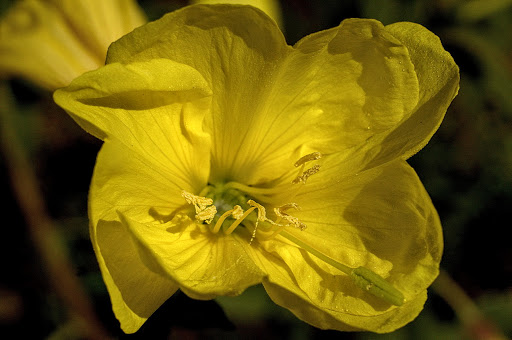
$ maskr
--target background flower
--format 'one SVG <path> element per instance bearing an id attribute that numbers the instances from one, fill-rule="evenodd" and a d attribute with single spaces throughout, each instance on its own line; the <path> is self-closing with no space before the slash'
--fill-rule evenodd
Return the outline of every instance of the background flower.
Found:
<path id="1" fill-rule="evenodd" d="M 51 90 L 67 85 L 74 78 L 87 71 L 95 69 L 104 64 L 108 45 L 145 22 L 145 16 L 134 0 L 19 0 L 0 18 L 0 78 L 11 76 L 21 76 L 44 88 Z"/>

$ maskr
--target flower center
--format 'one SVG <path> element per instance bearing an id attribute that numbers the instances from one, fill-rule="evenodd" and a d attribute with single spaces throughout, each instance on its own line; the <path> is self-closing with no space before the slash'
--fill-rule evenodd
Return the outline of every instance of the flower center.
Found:
<path id="1" fill-rule="evenodd" d="M 270 240 L 279 235 L 326 263 L 348 275 L 358 287 L 394 305 L 401 305 L 405 302 L 404 295 L 378 274 L 364 267 L 351 268 L 329 257 L 307 243 L 287 232 L 285 228 L 291 226 L 302 230 L 306 229 L 306 225 L 297 218 L 290 214 L 290 210 L 299 210 L 299 206 L 291 201 L 295 198 L 301 187 L 306 184 L 309 177 L 317 173 L 320 169 L 320 165 L 316 164 L 305 170 L 306 163 L 320 159 L 322 155 L 318 152 L 301 157 L 294 165 L 300 170 L 297 175 L 286 188 L 290 191 L 285 200 L 288 202 L 273 209 L 275 215 L 274 219 L 267 218 L 265 207 L 257 202 L 258 198 L 263 202 L 273 195 L 282 194 L 284 187 L 272 187 L 268 188 L 248 186 L 237 182 L 232 182 L 209 185 L 197 196 L 183 190 L 182 195 L 188 203 L 195 207 L 195 217 L 198 222 L 213 225 L 210 229 L 212 233 L 217 234 L 222 228 L 224 235 L 230 235 L 240 224 L 253 233 L 248 244 L 250 245 L 257 235 L 263 241 Z"/>

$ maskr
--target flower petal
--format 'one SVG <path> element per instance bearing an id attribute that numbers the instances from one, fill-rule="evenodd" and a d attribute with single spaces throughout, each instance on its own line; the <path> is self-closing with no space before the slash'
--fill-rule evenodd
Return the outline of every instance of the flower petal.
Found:
<path id="1" fill-rule="evenodd" d="M 215 0 L 191 0 L 190 3 L 193 4 L 231 4 L 250 5 L 259 9 L 266 13 L 270 17 L 281 27 L 283 27 L 282 12 L 280 4 L 278 0 Z"/>
<path id="2" fill-rule="evenodd" d="M 280 135 L 276 132 L 282 128 L 278 118 L 285 117 L 295 124 L 287 131 L 280 130 L 282 135 L 288 134 L 288 140 L 297 135 L 303 135 L 308 137 L 305 142 L 309 152 L 319 151 L 325 154 L 349 149 L 362 144 L 372 136 L 394 128 L 416 106 L 418 99 L 418 82 L 406 48 L 399 41 L 386 31 L 381 23 L 374 20 L 350 19 L 342 22 L 338 27 L 313 34 L 304 38 L 294 46 L 294 52 L 286 59 L 276 79 L 267 114 L 271 131 L 266 134 L 270 140 L 265 141 L 272 151 L 275 137 Z M 272 124 L 275 120 L 279 124 Z"/>
<path id="3" fill-rule="evenodd" d="M 212 172 L 215 176 L 212 181 L 221 181 L 228 178 L 245 182 L 250 181 L 257 169 L 259 176 L 275 177 L 275 170 L 270 167 L 261 170 L 261 160 L 253 157 L 258 154 L 254 138 L 262 136 L 269 124 L 260 113 L 265 107 L 265 99 L 273 81 L 273 77 L 283 59 L 291 50 L 275 23 L 260 11 L 250 6 L 220 5 L 195 5 L 186 7 L 165 16 L 161 19 L 137 29 L 112 45 L 108 54 L 108 62 L 126 62 L 132 60 L 147 60 L 157 57 L 170 59 L 193 67 L 205 78 L 213 93 L 211 110 L 206 120 L 206 129 L 212 135 Z M 283 119 L 286 126 L 292 124 Z M 292 157 L 288 152 L 285 157 Z"/>
<path id="4" fill-rule="evenodd" d="M 391 154 L 400 154 L 404 160 L 410 157 L 426 145 L 441 123 L 448 107 L 458 92 L 459 86 L 459 70 L 452 57 L 443 47 L 438 37 L 434 34 L 420 25 L 407 22 L 402 22 L 386 26 L 386 30 L 403 43 L 407 48 L 418 78 L 420 88 L 418 104 L 410 116 L 381 142 L 385 144 L 381 152 L 376 158 L 375 162 L 381 162 Z"/>
<path id="5" fill-rule="evenodd" d="M 207 225 L 196 223 L 186 216 L 177 215 L 173 220 L 164 225 L 138 222 L 120 213 L 120 217 L 123 223 L 127 227 L 138 247 L 139 252 L 144 259 L 147 266 L 153 270 L 167 275 L 180 285 L 180 289 L 193 298 L 200 299 L 210 299 L 220 295 L 227 296 L 240 294 L 249 286 L 260 283 L 265 274 L 255 265 L 247 253 L 247 240 L 235 234 L 228 235 L 214 234 L 209 231 Z"/>
<path id="6" fill-rule="evenodd" d="M 136 246 L 124 227 L 120 222 L 100 220 L 91 230 L 91 238 L 105 283 L 109 292 L 114 313 L 119 321 L 124 332 L 129 333 L 135 333 L 154 311 L 178 290 L 178 285 L 168 278 L 153 272 L 146 267 L 138 254 Z"/>
<path id="7" fill-rule="evenodd" d="M 328 256 L 351 268 L 364 266 L 382 276 L 404 294 L 407 302 L 401 307 L 392 306 L 357 287 L 349 277 L 280 237 L 261 244 L 271 255 L 261 261 L 262 268 L 269 273 L 268 282 L 264 285 L 276 302 L 282 304 L 307 321 L 322 328 L 346 329 L 347 324 L 350 328 L 363 329 L 378 332 L 389 332 L 412 320 L 420 311 L 424 302 L 426 289 L 437 276 L 442 249 L 442 237 L 439 219 L 430 199 L 413 170 L 404 161 L 397 161 L 351 176 L 337 179 L 332 177 L 338 173 L 335 169 L 330 172 L 312 176 L 295 200 L 302 209 L 293 214 L 309 227 L 304 231 L 288 228 L 289 233 Z M 305 303 L 295 303 L 285 296 L 278 296 L 283 289 L 301 297 Z M 319 311 L 325 311 L 329 316 L 321 316 Z M 310 315 L 308 310 L 319 310 Z"/>
<path id="8" fill-rule="evenodd" d="M 74 80 L 70 86 L 56 91 L 54 97 L 56 102 L 62 107 L 87 131 L 99 138 L 120 141 L 129 150 L 124 156 L 139 155 L 161 171 L 165 171 L 176 178 L 174 184 L 182 189 L 197 191 L 204 187 L 209 174 L 209 137 L 201 130 L 202 122 L 210 102 L 210 91 L 201 76 L 190 67 L 166 59 L 155 59 L 150 61 L 125 65 L 119 64 L 111 64 L 86 74 Z"/>
<path id="9" fill-rule="evenodd" d="M 163 218 L 181 203 L 175 197 L 179 192 L 172 180 L 173 176 L 160 169 L 144 158 L 132 152 L 118 140 L 107 140 L 99 152 L 90 190 L 89 210 L 91 239 L 105 283 L 110 294 L 114 311 L 124 331 L 128 333 L 134 333 L 160 305 L 178 289 L 177 285 L 167 277 L 152 272 L 144 265 L 129 234 L 119 220 L 116 210 L 118 209 L 138 218 L 153 221 L 157 218 Z"/>

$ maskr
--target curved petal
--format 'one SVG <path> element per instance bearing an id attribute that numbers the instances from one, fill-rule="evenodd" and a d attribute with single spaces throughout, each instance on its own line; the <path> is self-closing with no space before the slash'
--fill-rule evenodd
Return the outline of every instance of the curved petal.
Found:
<path id="1" fill-rule="evenodd" d="M 109 50 L 107 62 L 127 62 L 133 60 L 147 60 L 157 57 L 170 59 L 193 67 L 205 78 L 213 93 L 211 110 L 206 120 L 206 130 L 212 134 L 212 173 L 215 177 L 212 181 L 221 181 L 227 178 L 246 182 L 254 180 L 256 170 L 263 161 L 250 156 L 257 154 L 253 140 L 263 133 L 269 124 L 260 113 L 266 105 L 265 98 L 273 84 L 273 77 L 283 59 L 291 50 L 274 21 L 269 18 L 260 11 L 250 6 L 220 5 L 193 5 L 171 13 L 159 20 L 142 27 L 113 44 Z M 258 177 L 275 177 L 275 170 L 269 166 L 264 169 L 258 169 Z M 284 129 L 294 122 L 283 120 Z M 294 159 L 289 152 L 285 152 L 286 158 Z"/>
<path id="2" fill-rule="evenodd" d="M 266 13 L 270 17 L 282 28 L 283 27 L 282 12 L 280 4 L 278 0 L 222 0 L 191 0 L 190 3 L 193 4 L 229 4 L 250 5 L 259 9 Z"/>
<path id="3" fill-rule="evenodd" d="M 383 140 L 386 149 L 376 158 L 383 158 L 392 152 L 401 154 L 403 159 L 407 159 L 426 145 L 441 123 L 448 107 L 458 92 L 460 79 L 459 70 L 452 57 L 443 47 L 438 37 L 434 34 L 420 25 L 407 22 L 402 22 L 386 26 L 386 30 L 403 43 L 407 48 L 418 78 L 420 88 L 418 104 L 409 118 Z"/>
<path id="4" fill-rule="evenodd" d="M 129 151 L 124 156 L 138 155 L 162 171 L 168 172 L 170 177 L 174 176 L 174 184 L 182 189 L 199 191 L 205 184 L 209 174 L 209 137 L 202 130 L 202 122 L 210 102 L 210 91 L 203 79 L 195 70 L 188 66 L 164 59 L 155 59 L 150 61 L 125 65 L 119 64 L 112 64 L 90 72 L 74 80 L 70 86 L 55 91 L 54 100 L 62 107 L 87 131 L 99 138 L 109 140 L 119 140 Z"/>
<path id="5" fill-rule="evenodd" d="M 406 119 L 390 133 L 376 136 L 357 152 L 361 153 L 364 149 L 364 167 L 373 167 L 397 157 L 408 159 L 426 145 L 441 123 L 448 107 L 458 92 L 459 86 L 459 70 L 452 57 L 443 47 L 438 37 L 427 29 L 418 24 L 403 22 L 394 24 L 388 25 L 385 29 L 407 47 L 412 62 L 419 81 L 419 100 L 417 105 Z"/>
<path id="6" fill-rule="evenodd" d="M 234 234 L 228 235 L 211 233 L 206 225 L 196 223 L 187 216 L 178 215 L 171 221 L 164 225 L 141 223 L 127 217 L 120 213 L 120 218 L 132 236 L 133 240 L 137 243 L 139 252 L 144 259 L 147 266 L 155 271 L 166 274 L 180 285 L 180 289 L 190 296 L 197 299 L 210 299 L 220 295 L 227 296 L 241 294 L 247 287 L 261 282 L 265 274 L 255 265 L 247 253 L 247 241 Z"/>
<path id="7" fill-rule="evenodd" d="M 151 161 L 134 153 L 117 140 L 107 140 L 99 152 L 89 195 L 89 210 L 91 239 L 100 267 L 105 282 L 111 298 L 113 309 L 124 331 L 128 333 L 134 333 L 160 305 L 179 288 L 170 278 L 151 271 L 144 264 L 137 252 L 137 248 L 126 229 L 120 222 L 116 211 L 121 210 L 130 215 L 148 221 L 162 218 L 183 203 L 176 197 L 179 193 L 170 173 L 154 165 Z"/>
<path id="8" fill-rule="evenodd" d="M 178 285 L 168 278 L 150 270 L 144 265 L 130 236 L 120 222 L 100 220 L 91 231 L 91 238 L 105 283 L 110 295 L 113 310 L 125 333 L 135 333 L 147 319 L 173 294 L 177 291 Z"/>
<path id="9" fill-rule="evenodd" d="M 424 302 L 426 289 L 437 276 L 442 250 L 442 237 L 439 219 L 430 199 L 413 170 L 401 160 L 351 176 L 336 179 L 337 169 L 313 176 L 294 200 L 302 209 L 292 214 L 308 226 L 304 231 L 288 228 L 289 233 L 326 255 L 352 268 L 363 266 L 379 274 L 404 294 L 407 302 L 401 307 L 392 306 L 357 287 L 349 277 L 281 237 L 261 243 L 269 255 L 257 262 L 269 275 L 266 287 L 275 300 L 307 321 L 323 328 L 346 329 L 345 326 L 379 332 L 389 332 L 412 320 L 420 311 Z M 293 302 L 285 296 L 278 296 L 283 289 L 303 298 L 304 304 Z M 322 310 L 329 316 L 320 316 Z M 316 310 L 310 315 L 308 310 Z"/>
<path id="10" fill-rule="evenodd" d="M 371 137 L 394 128 L 416 106 L 418 99 L 418 81 L 406 48 L 395 38 L 386 31 L 381 23 L 374 20 L 350 19 L 342 22 L 338 27 L 305 37 L 294 46 L 294 50 L 284 62 L 276 79 L 271 96 L 266 119 L 270 121 L 265 143 L 259 142 L 263 151 L 266 147 L 273 151 L 273 137 L 286 138 L 292 142 L 294 136 L 305 135 L 309 137 L 306 141 L 308 152 L 319 151 L 325 154 L 334 152 L 343 151 L 362 144 Z M 280 130 L 282 116 L 296 124 L 288 131 Z"/>

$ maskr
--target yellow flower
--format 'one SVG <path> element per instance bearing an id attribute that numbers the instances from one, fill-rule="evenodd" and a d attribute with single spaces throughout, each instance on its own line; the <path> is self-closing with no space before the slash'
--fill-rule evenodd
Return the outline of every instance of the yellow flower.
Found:
<path id="1" fill-rule="evenodd" d="M 401 23 L 385 26 L 375 20 L 349 19 L 337 27 L 307 36 L 292 47 L 287 45 L 275 23 L 260 11 L 248 6 L 196 5 L 171 13 L 128 34 L 110 46 L 106 66 L 75 79 L 69 87 L 56 91 L 54 99 L 87 131 L 105 141 L 97 160 L 90 191 L 91 239 L 117 316 L 125 333 L 134 332 L 178 288 L 194 299 L 210 299 L 220 295 L 237 295 L 250 286 L 261 282 L 272 300 L 318 328 L 390 332 L 416 318 L 426 300 L 426 289 L 437 276 L 442 250 L 442 236 L 439 218 L 417 175 L 405 160 L 421 149 L 435 132 L 458 89 L 458 68 L 435 35 L 417 24 Z"/>
<path id="2" fill-rule="evenodd" d="M 66 86 L 76 77 L 87 71 L 92 70 L 104 65 L 107 49 L 110 44 L 135 28 L 145 23 L 145 16 L 134 0 L 22 0 L 15 3 L 0 23 L 0 77 L 13 76 L 21 76 L 44 88 L 52 91 L 60 87 Z"/>

